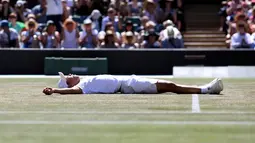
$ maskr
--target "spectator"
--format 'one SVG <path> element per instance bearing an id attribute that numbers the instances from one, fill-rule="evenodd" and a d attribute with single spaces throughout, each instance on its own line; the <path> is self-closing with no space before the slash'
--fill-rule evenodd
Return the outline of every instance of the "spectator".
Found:
<path id="1" fill-rule="evenodd" d="M 239 0 L 233 0 L 229 2 L 229 8 L 227 9 L 227 13 L 228 15 L 232 15 L 236 13 L 235 12 L 237 11 L 238 6 L 242 5 L 241 4 L 241 1 Z"/>
<path id="2" fill-rule="evenodd" d="M 114 35 L 115 41 L 116 42 L 120 45 L 122 43 L 121 39 L 122 41 L 121 36 L 121 35 L 117 30 L 116 32 L 113 26 L 112 22 L 108 22 L 106 25 L 104 33 L 105 32 L 109 30 L 113 31 Z"/>
<path id="3" fill-rule="evenodd" d="M 242 4 L 244 13 L 247 14 L 248 14 L 249 8 L 250 10 L 250 6 L 247 2 L 249 1 L 243 1 Z"/>
<path id="4" fill-rule="evenodd" d="M 2 20 L 1 23 L 0 39 L 0 48 L 7 48 L 14 47 L 19 48 L 19 45 L 18 34 L 16 30 L 12 28 L 9 28 L 9 22 L 6 20 Z"/>
<path id="5" fill-rule="evenodd" d="M 46 23 L 42 23 L 40 24 L 38 23 L 37 31 L 41 33 L 43 32 L 45 27 L 46 27 Z M 33 19 L 32 20 L 36 21 L 36 16 L 35 15 L 31 13 L 31 15 L 30 13 L 27 17 L 27 20 Z"/>
<path id="6" fill-rule="evenodd" d="M 128 16 L 130 16 L 129 13 L 130 15 L 129 10 L 129 8 L 126 2 L 121 2 L 119 8 L 117 9 L 119 9 L 117 13 L 118 15 L 117 20 L 118 18 L 118 31 L 121 31 L 119 32 L 123 31 L 123 22 L 124 24 Z"/>
<path id="7" fill-rule="evenodd" d="M 186 29 L 186 25 L 184 15 L 184 11 L 183 0 L 177 0 L 177 7 L 176 11 L 177 15 L 177 28 L 181 31 L 185 31 Z"/>
<path id="8" fill-rule="evenodd" d="M 122 1 L 120 4 L 119 12 L 121 17 L 123 17 L 121 18 L 125 20 L 127 16 L 131 16 L 129 15 L 130 13 L 129 12 L 129 8 L 127 4 L 127 3 Z"/>
<path id="9" fill-rule="evenodd" d="M 121 47 L 127 49 L 134 49 L 139 47 L 138 43 L 136 43 L 133 33 L 131 31 L 127 31 L 129 32 L 126 32 L 124 36 L 125 36 L 123 42 L 123 43 Z"/>
<path id="10" fill-rule="evenodd" d="M 250 34 L 248 33 L 246 28 L 245 27 L 245 23 L 243 22 L 239 22 L 237 26 L 237 30 L 238 32 L 234 34 L 231 38 L 231 43 L 230 47 L 231 49 L 246 48 L 254 48 L 254 42 Z"/>
<path id="11" fill-rule="evenodd" d="M 27 30 L 22 32 L 21 35 L 21 40 L 23 43 L 23 48 L 40 48 L 41 46 L 40 47 L 41 37 L 41 33 L 37 31 L 38 25 L 36 21 L 32 19 L 30 19 L 25 23 L 26 27 Z"/>
<path id="12" fill-rule="evenodd" d="M 250 17 L 252 15 L 253 11 L 253 10 L 255 7 L 254 8 L 255 4 L 255 0 L 252 0 L 250 4 L 251 8 L 249 9 L 247 13 L 248 17 Z"/>
<path id="13" fill-rule="evenodd" d="M 167 33 L 167 34 L 166 38 L 165 36 L 161 43 L 162 47 L 165 48 L 184 48 L 184 45 L 183 40 L 179 37 L 177 37 L 176 32 L 175 34 L 174 28 L 173 26 L 169 26 L 163 31 Z"/>
<path id="14" fill-rule="evenodd" d="M 151 29 L 154 29 L 155 30 L 156 25 L 157 24 L 152 21 L 148 21 L 146 24 L 145 29 L 145 31 L 147 31 Z"/>
<path id="15" fill-rule="evenodd" d="M 79 32 L 76 28 L 76 23 L 71 19 L 66 19 L 63 25 L 65 26 L 63 26 L 64 30 L 63 28 L 61 35 L 62 43 L 62 47 L 65 48 L 78 48 L 78 44 Z"/>
<path id="16" fill-rule="evenodd" d="M 165 0 L 165 2 L 162 7 L 163 7 L 164 15 L 164 19 L 163 19 L 164 21 L 169 20 L 173 21 L 173 23 L 177 24 L 177 17 L 176 12 L 173 8 L 172 10 L 172 2 L 175 0 Z"/>
<path id="17" fill-rule="evenodd" d="M 95 9 L 96 10 L 93 10 L 91 14 L 88 18 L 92 20 L 92 28 L 97 30 L 98 31 L 102 30 L 101 29 L 102 23 L 102 16 L 99 10 Z"/>
<path id="18" fill-rule="evenodd" d="M 157 32 L 153 29 L 149 29 L 151 30 L 146 31 L 145 35 L 144 40 L 141 46 L 143 48 L 161 48 L 161 46 L 159 42 L 158 41 L 159 36 Z"/>
<path id="19" fill-rule="evenodd" d="M 109 22 L 112 22 L 113 26 L 115 31 L 118 31 L 118 20 L 115 16 L 116 12 L 113 8 L 109 8 L 108 11 L 108 17 L 107 15 L 104 19 L 103 17 L 102 23 L 102 27 L 101 31 L 105 31 L 106 24 Z"/>
<path id="20" fill-rule="evenodd" d="M 21 0 L 18 0 L 15 5 L 15 11 L 17 15 L 17 21 L 24 22 L 27 20 L 26 17 L 33 12 L 29 9 L 25 7 L 25 2 Z"/>
<path id="21" fill-rule="evenodd" d="M 132 21 L 127 21 L 125 27 L 125 31 L 121 33 L 122 40 L 121 40 L 122 42 L 125 38 L 126 32 L 130 32 L 128 31 L 132 32 L 133 36 L 133 39 L 135 43 L 137 43 L 139 39 L 139 33 L 136 32 L 133 25 Z"/>
<path id="22" fill-rule="evenodd" d="M 252 13 L 249 17 L 248 24 L 249 22 L 250 28 L 253 34 L 255 31 L 255 7 L 252 8 Z"/>
<path id="23" fill-rule="evenodd" d="M 248 33 L 251 33 L 251 30 L 249 26 L 248 27 L 247 19 L 246 15 L 242 13 L 239 13 L 235 15 L 234 22 L 230 22 L 229 24 L 230 24 L 229 28 L 229 32 L 227 36 L 226 35 L 227 40 L 226 41 L 227 45 L 229 45 L 231 41 L 230 38 L 231 40 L 232 35 L 236 33 L 237 31 L 237 23 L 242 22 L 244 22 L 245 26 L 246 29 Z"/>
<path id="24" fill-rule="evenodd" d="M 140 2 L 137 1 L 139 0 L 131 0 L 128 5 L 129 7 L 129 12 L 130 14 L 128 15 L 137 16 L 141 16 L 142 12 L 142 3 Z"/>
<path id="25" fill-rule="evenodd" d="M 111 0 L 91 0 L 93 3 L 93 10 L 92 11 L 96 9 L 99 10 L 102 15 L 106 15 L 107 13 L 108 8 L 109 4 L 109 1 Z M 90 12 L 89 14 L 91 14 Z"/>
<path id="26" fill-rule="evenodd" d="M 60 39 L 60 35 L 58 31 L 56 31 L 56 27 L 53 21 L 49 20 L 46 25 L 45 31 L 43 32 L 42 37 L 42 43 L 44 48 L 59 48 Z"/>
<path id="27" fill-rule="evenodd" d="M 145 3 L 145 10 L 143 11 L 143 15 L 147 16 L 149 19 L 149 20 L 154 22 L 155 23 L 159 23 L 161 21 L 162 17 L 162 12 L 160 8 L 156 6 L 158 5 L 152 0 L 147 0 Z"/>
<path id="28" fill-rule="evenodd" d="M 255 24 L 251 24 L 253 25 L 250 25 L 251 33 L 253 34 L 255 31 Z M 254 38 L 254 40 L 255 40 L 255 39 Z"/>
<path id="29" fill-rule="evenodd" d="M 244 7 L 242 5 L 238 5 L 234 14 L 236 15 L 239 14 L 246 14 L 244 10 Z"/>
<path id="30" fill-rule="evenodd" d="M 45 23 L 47 22 L 46 11 L 47 13 L 46 1 L 44 0 L 40 0 L 40 4 L 36 5 L 33 9 L 32 7 L 32 11 L 36 18 L 36 21 L 39 23 Z"/>
<path id="31" fill-rule="evenodd" d="M 32 19 L 36 21 L 36 16 L 34 14 L 30 14 L 27 16 L 27 20 Z"/>
<path id="32" fill-rule="evenodd" d="M 104 41 L 101 45 L 101 48 L 119 48 L 119 44 L 115 42 L 115 38 L 114 33 L 112 30 L 107 30 L 106 33 Z"/>
<path id="33" fill-rule="evenodd" d="M 94 5 L 92 0 L 77 0 L 75 10 L 76 8 L 75 13 L 75 14 L 81 16 L 82 19 L 80 20 L 83 20 L 87 18 L 87 16 L 88 16 L 92 13 Z"/>
<path id="34" fill-rule="evenodd" d="M 110 7 L 111 0 L 93 0 L 95 4 L 95 9 L 98 9 L 102 14 L 103 15 L 107 15 L 109 7 Z"/>
<path id="35" fill-rule="evenodd" d="M 62 17 L 62 21 L 65 21 L 68 17 L 69 19 L 69 17 L 71 14 L 71 9 L 67 4 L 67 0 L 62 0 L 63 13 Z"/>
<path id="36" fill-rule="evenodd" d="M 252 27 L 252 35 L 251 36 L 254 43 L 255 45 L 255 25 L 252 25 L 251 29 Z M 255 47 L 254 46 L 254 48 L 255 48 Z"/>
<path id="37" fill-rule="evenodd" d="M 120 10 L 120 4 L 121 0 L 109 0 L 110 2 L 108 6 L 106 7 L 108 7 L 107 10 L 110 8 L 116 9 L 114 10 L 117 12 L 121 11 Z"/>
<path id="38" fill-rule="evenodd" d="M 221 26 L 220 27 L 220 31 L 226 32 L 225 33 L 227 36 L 227 30 L 228 26 L 226 22 L 227 14 L 227 10 L 228 6 L 227 5 L 227 1 L 222 1 L 222 7 L 221 7 L 219 12 L 218 13 L 219 17 L 220 15 L 220 22 Z"/>
<path id="39" fill-rule="evenodd" d="M 146 16 L 143 16 L 141 19 L 141 25 L 137 30 L 139 33 L 145 30 L 146 24 L 149 20 L 150 19 Z"/>
<path id="40" fill-rule="evenodd" d="M 161 41 L 163 39 L 168 37 L 168 33 L 169 29 L 166 28 L 170 26 L 171 26 L 173 30 L 174 34 L 174 38 L 175 37 L 182 40 L 182 36 L 180 31 L 176 28 L 174 24 L 171 20 L 168 20 L 163 23 L 164 27 L 164 31 L 163 29 L 160 33 L 160 37 L 159 40 Z"/>
<path id="41" fill-rule="evenodd" d="M 46 10 L 47 21 L 51 20 L 55 23 L 57 31 L 60 32 L 61 32 L 62 28 L 61 25 L 63 10 L 63 8 L 61 0 L 41 0 L 43 1 L 45 1 L 43 2 L 47 4 L 47 12 Z"/>
<path id="42" fill-rule="evenodd" d="M 80 36 L 79 41 L 81 47 L 88 48 L 96 48 L 97 46 L 97 37 L 98 31 L 96 29 L 92 29 L 92 21 L 89 19 L 85 19 L 87 20 L 84 20 L 83 30 L 84 31 L 80 32 Z"/>
<path id="43" fill-rule="evenodd" d="M 252 10 L 252 12 L 250 16 L 249 17 L 249 23 L 254 24 L 255 24 L 255 7 L 253 7 Z"/>
<path id="44" fill-rule="evenodd" d="M 15 29 L 18 33 L 22 33 L 20 32 L 25 29 L 25 24 L 21 22 L 19 22 L 17 21 L 17 17 L 16 13 L 11 13 L 9 17 L 9 27 Z"/>
<path id="45" fill-rule="evenodd" d="M 10 5 L 9 0 L 2 0 L 1 5 L 0 13 L 0 17 L 3 21 L 3 19 L 8 19 L 9 15 L 13 12 L 14 12 L 14 10 Z"/>
<path id="46" fill-rule="evenodd" d="M 101 46 L 104 41 L 105 35 L 106 33 L 103 31 L 102 31 L 98 33 L 98 43 L 97 47 L 101 47 Z"/>
<path id="47" fill-rule="evenodd" d="M 17 32 L 21 33 L 21 47 L 25 48 L 38 47 L 53 48 L 57 47 L 70 48 L 86 47 L 87 48 L 95 48 L 98 46 L 110 47 L 109 45 L 117 46 L 126 48 L 131 47 L 139 48 L 140 47 L 144 47 L 148 48 L 151 46 L 156 48 L 161 47 L 162 39 L 168 36 L 165 28 L 172 25 L 174 33 L 174 37 L 183 40 L 179 28 L 183 27 L 181 21 L 183 20 L 180 16 L 183 10 L 182 0 L 98 0 L 38 0 L 37 5 L 34 2 L 32 11 L 26 8 L 26 0 L 14 0 L 16 1 L 12 4 L 15 5 L 14 13 L 12 13 L 7 17 L 9 21 L 9 27 L 16 29 Z M 248 14 L 248 6 L 246 2 L 236 2 L 239 0 L 232 0 L 230 6 L 232 9 L 226 9 L 232 14 L 231 17 L 238 19 L 238 21 L 247 20 L 247 17 L 239 16 Z M 3 13 L 4 5 L 9 5 L 9 0 L 0 0 L 3 5 L 0 10 L 0 15 L 12 10 L 9 6 Z M 233 35 L 235 32 L 235 24 L 237 21 L 229 21 L 230 28 L 229 32 Z M 34 28 L 30 28 L 32 24 L 28 24 L 28 22 L 36 21 Z M 174 8 L 176 2 L 177 4 L 177 9 L 179 8 L 181 12 L 179 14 Z M 255 27 L 255 24 L 252 23 L 252 16 L 250 21 L 250 27 Z M 107 7 L 105 18 L 101 13 L 104 15 L 104 7 Z M 113 43 L 111 42 L 112 38 L 109 29 L 113 34 Z M 142 16 L 141 20 L 136 18 L 138 16 Z M 164 19 L 167 19 L 164 24 L 162 24 Z M 87 22 L 83 21 L 86 16 Z M 75 14 L 73 13 L 81 15 L 79 16 L 73 15 Z M 57 41 L 56 43 L 51 41 Z M 73 22 L 74 20 L 78 23 Z M 99 36 L 99 31 L 101 31 Z"/>
<path id="48" fill-rule="evenodd" d="M 233 5 L 232 2 L 229 4 L 229 8 L 227 10 L 227 16 L 228 14 L 227 19 L 227 23 L 229 26 L 230 27 L 232 26 L 230 25 L 234 22 L 236 22 L 236 18 L 240 16 L 238 15 L 245 15 L 243 12 L 243 8 L 241 4 L 237 5 L 238 4 Z"/>
<path id="49" fill-rule="evenodd" d="M 148 30 L 152 29 L 155 30 L 155 28 L 156 24 L 152 21 L 148 21 L 145 25 L 144 31 L 143 29 L 140 33 L 141 37 L 139 40 L 139 43 L 141 43 L 145 40 L 143 39 L 147 36 L 145 36 L 148 31 Z"/>

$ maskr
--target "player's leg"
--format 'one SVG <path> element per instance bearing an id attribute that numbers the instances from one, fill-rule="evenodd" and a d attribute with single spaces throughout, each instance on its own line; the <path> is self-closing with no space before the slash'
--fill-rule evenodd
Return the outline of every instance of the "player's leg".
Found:
<path id="1" fill-rule="evenodd" d="M 220 79 L 216 79 L 214 80 L 208 84 L 201 86 L 194 86 L 182 85 L 167 81 L 158 81 L 156 84 L 157 89 L 159 93 L 171 92 L 179 94 L 219 94 L 223 89 L 223 85 L 221 80 Z"/>
<path id="2" fill-rule="evenodd" d="M 198 94 L 202 93 L 201 88 L 193 86 L 189 86 L 177 84 L 172 82 L 164 82 L 160 81 L 156 83 L 157 89 L 159 93 L 171 92 L 179 94 Z"/>

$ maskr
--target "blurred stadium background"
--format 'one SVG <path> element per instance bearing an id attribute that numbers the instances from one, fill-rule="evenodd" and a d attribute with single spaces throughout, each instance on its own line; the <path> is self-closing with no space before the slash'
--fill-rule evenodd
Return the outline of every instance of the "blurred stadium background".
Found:
<path id="1" fill-rule="evenodd" d="M 217 0 L 210 0 L 206 1 L 198 0 L 187 1 L 179 0 L 101 0 L 59 0 L 49 1 L 48 5 L 45 0 L 11 0 L 1 0 L 1 13 L 2 27 L 8 27 L 13 28 L 10 40 L 3 32 L 0 44 L 2 48 L 18 47 L 21 48 L 69 48 L 77 49 L 84 48 L 122 48 L 126 49 L 135 48 L 168 48 L 172 49 L 181 48 L 220 48 L 224 49 L 229 48 L 254 48 L 254 28 L 253 7 L 255 2 L 252 0 L 238 0 L 234 1 L 230 0 L 225 1 Z M 232 35 L 239 32 L 239 26 L 244 27 L 244 32 L 248 34 L 243 42 L 243 37 L 232 38 Z M 108 42 L 107 32 L 113 31 L 114 38 L 113 43 Z M 108 43 L 105 45 L 105 38 Z M 233 45 L 231 45 L 231 37 Z M 76 32 L 72 33 L 73 29 Z M 66 39 L 67 35 L 70 38 Z M 7 20 L 9 24 L 6 24 Z"/>

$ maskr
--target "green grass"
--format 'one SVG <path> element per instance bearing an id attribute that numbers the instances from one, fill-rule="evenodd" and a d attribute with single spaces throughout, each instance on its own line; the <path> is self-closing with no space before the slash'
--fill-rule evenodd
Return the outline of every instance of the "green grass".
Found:
<path id="1" fill-rule="evenodd" d="M 57 79 L 0 79 L 1 86 L 0 89 L 0 143 L 38 143 L 42 142 L 53 143 L 68 143 L 72 142 L 77 143 L 81 142 L 96 143 L 153 143 L 158 142 L 167 143 L 171 142 L 186 143 L 238 143 L 242 142 L 249 143 L 253 143 L 255 139 L 255 125 L 181 125 L 141 125 L 137 124 L 131 125 L 74 125 L 62 124 L 44 125 L 40 124 L 36 125 L 28 124 L 24 125 L 12 124 L 4 124 L 3 121 L 74 121 L 202 121 L 216 121 L 255 122 L 255 79 L 224 79 L 224 90 L 222 95 L 199 95 L 201 113 L 197 114 L 190 113 L 192 100 L 191 95 L 178 95 L 171 93 L 156 95 L 67 95 L 58 95 L 46 96 L 42 94 L 42 89 L 47 86 L 56 86 Z M 212 79 L 172 79 L 172 81 L 182 84 L 200 85 L 208 82 Z M 43 111 L 46 113 L 38 113 L 38 111 Z"/>
<path id="2" fill-rule="evenodd" d="M 28 126 L 22 125 L 3 125 L 0 129 L 0 142 L 23 143 L 47 143 L 57 143 L 55 142 L 64 143 L 72 143 L 70 142 L 81 143 L 87 142 L 90 143 L 127 143 L 153 143 L 157 142 L 164 143 L 174 142 L 183 143 L 196 143 L 200 142 L 213 143 L 223 143 L 228 142 L 235 143 L 239 143 L 243 142 L 248 143 L 252 143 L 255 139 L 254 132 L 255 134 L 255 126 L 231 126 L 225 125 L 221 126 L 207 125 L 208 126 L 202 125 L 152 125 L 148 126 L 144 125 L 78 125 L 32 125 Z"/>

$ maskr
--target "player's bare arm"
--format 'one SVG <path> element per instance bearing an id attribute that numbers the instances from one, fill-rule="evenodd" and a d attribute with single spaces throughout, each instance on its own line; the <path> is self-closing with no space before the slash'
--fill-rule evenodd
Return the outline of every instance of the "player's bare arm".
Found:
<path id="1" fill-rule="evenodd" d="M 43 93 L 47 95 L 50 95 L 54 93 L 66 95 L 64 94 L 81 94 L 83 93 L 81 89 L 78 87 L 75 86 L 71 88 L 45 88 L 43 89 Z"/>

